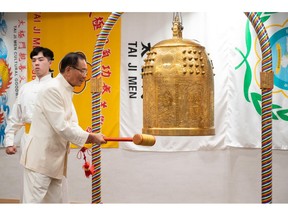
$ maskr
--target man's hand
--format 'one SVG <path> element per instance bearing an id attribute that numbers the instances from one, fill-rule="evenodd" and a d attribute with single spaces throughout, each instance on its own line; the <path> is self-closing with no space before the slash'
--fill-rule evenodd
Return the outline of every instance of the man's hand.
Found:
<path id="1" fill-rule="evenodd" d="M 6 147 L 6 153 L 10 155 L 15 154 L 17 151 L 17 149 L 15 145 L 11 146 Z"/>
<path id="2" fill-rule="evenodd" d="M 106 144 L 107 142 L 104 138 L 103 134 L 99 133 L 98 134 L 94 133 L 90 133 L 86 142 L 87 143 L 91 143 L 102 144 Z"/>

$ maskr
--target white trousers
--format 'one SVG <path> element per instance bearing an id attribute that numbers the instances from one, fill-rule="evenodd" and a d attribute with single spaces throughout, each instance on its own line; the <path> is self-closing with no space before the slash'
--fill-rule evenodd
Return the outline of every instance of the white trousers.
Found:
<path id="1" fill-rule="evenodd" d="M 63 203 L 63 196 L 62 179 L 56 179 L 33 171 L 28 169 L 24 168 L 24 177 L 23 198 L 23 203 Z"/>
<path id="2" fill-rule="evenodd" d="M 69 203 L 68 198 L 68 186 L 67 179 L 64 175 L 63 177 L 62 182 L 62 203 Z M 21 174 L 20 181 L 20 201 L 21 203 L 25 203 L 23 199 L 24 195 L 23 193 L 24 189 L 24 184 L 23 179 L 27 178 L 23 175 L 25 169 L 21 164 L 20 166 L 20 176 Z M 22 132 L 21 143 L 19 150 L 18 156 L 19 154 L 19 161 L 22 153 L 22 151 L 26 142 L 27 136 L 25 133 L 23 135 L 23 128 L 21 132 L 20 130 L 19 133 Z M 32 172 L 31 169 L 30 171 Z"/>

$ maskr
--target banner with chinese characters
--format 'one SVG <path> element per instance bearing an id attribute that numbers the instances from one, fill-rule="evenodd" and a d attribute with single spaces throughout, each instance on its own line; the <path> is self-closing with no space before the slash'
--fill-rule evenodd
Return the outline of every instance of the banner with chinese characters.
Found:
<path id="1" fill-rule="evenodd" d="M 28 13 L 28 52 L 31 52 L 32 48 L 36 46 L 42 46 L 50 48 L 54 52 L 55 60 L 52 64 L 51 69 L 54 70 L 53 74 L 54 78 L 58 73 L 58 66 L 60 61 L 68 52 L 81 51 L 85 53 L 88 60 L 88 74 L 85 83 L 80 87 L 76 87 L 74 91 L 75 94 L 73 98 L 79 121 L 81 127 L 87 131 L 91 131 L 92 118 L 91 107 L 92 104 L 90 88 L 91 71 L 92 57 L 97 37 L 110 13 Z M 119 71 L 120 65 L 120 51 L 119 47 L 120 41 L 120 30 L 121 22 L 119 20 L 111 32 L 103 50 L 102 66 L 103 88 L 101 99 L 101 132 L 107 136 L 115 137 L 119 136 L 119 109 L 120 99 L 119 95 L 120 87 L 120 75 Z M 34 78 L 31 61 L 28 64 L 28 76 L 29 80 Z M 118 142 L 109 142 L 102 147 L 118 147 Z"/>
<path id="2" fill-rule="evenodd" d="M 5 128 L 7 124 L 7 120 L 20 88 L 26 82 L 27 66 L 27 22 L 26 13 L 0 13 L 0 147 L 3 147 L 4 145 Z M 14 143 L 19 144 L 16 139 Z"/>

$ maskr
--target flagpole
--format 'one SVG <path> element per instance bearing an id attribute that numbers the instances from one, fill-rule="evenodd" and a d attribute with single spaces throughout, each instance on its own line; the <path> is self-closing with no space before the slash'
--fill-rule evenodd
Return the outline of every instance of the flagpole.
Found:
<path id="1" fill-rule="evenodd" d="M 262 71 L 260 74 L 261 82 L 260 87 L 262 91 L 262 113 L 261 117 L 262 133 L 262 142 L 261 157 L 262 167 L 261 171 L 262 181 L 262 203 L 272 203 L 272 99 L 273 79 L 274 75 L 272 69 L 272 56 L 269 37 L 266 31 L 266 29 L 259 16 L 254 12 L 245 12 L 245 14 L 248 18 L 253 26 L 257 34 L 260 43 L 262 54 Z"/>
<path id="2" fill-rule="evenodd" d="M 96 43 L 93 53 L 92 62 L 92 75 L 91 82 L 92 104 L 92 133 L 99 133 L 101 130 L 101 106 L 100 108 L 101 100 L 102 85 L 101 72 L 101 68 L 102 56 L 103 50 L 110 32 L 113 27 L 122 13 L 114 12 L 110 14 L 110 15 L 104 24 L 98 37 Z M 95 172 L 92 176 L 92 204 L 101 203 L 101 146 L 93 143 L 92 146 L 92 164 L 95 168 Z"/>

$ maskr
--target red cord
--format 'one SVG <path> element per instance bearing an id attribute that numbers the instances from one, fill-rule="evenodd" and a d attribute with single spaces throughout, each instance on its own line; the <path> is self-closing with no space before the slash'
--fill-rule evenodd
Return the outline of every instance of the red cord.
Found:
<path id="1" fill-rule="evenodd" d="M 89 176 L 94 174 L 95 172 L 94 167 L 95 166 L 91 165 L 90 164 L 87 160 L 86 162 L 86 157 L 85 153 L 86 149 L 88 154 L 89 154 L 89 152 L 87 148 L 86 147 L 82 147 L 78 153 L 77 154 L 77 158 L 80 159 L 83 157 L 81 156 L 83 153 L 84 165 L 81 167 L 84 169 L 85 175 L 88 179 Z"/>

